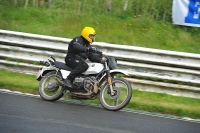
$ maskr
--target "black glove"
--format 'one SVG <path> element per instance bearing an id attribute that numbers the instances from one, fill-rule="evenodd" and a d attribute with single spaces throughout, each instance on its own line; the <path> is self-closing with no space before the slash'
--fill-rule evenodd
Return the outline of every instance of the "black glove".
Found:
<path id="1" fill-rule="evenodd" d="M 90 48 L 86 48 L 86 52 L 90 52 L 95 53 L 96 52 L 96 48 L 94 47 L 88 47 Z"/>
<path id="2" fill-rule="evenodd" d="M 104 57 L 102 57 L 101 62 L 102 64 L 106 62 L 107 59 Z"/>

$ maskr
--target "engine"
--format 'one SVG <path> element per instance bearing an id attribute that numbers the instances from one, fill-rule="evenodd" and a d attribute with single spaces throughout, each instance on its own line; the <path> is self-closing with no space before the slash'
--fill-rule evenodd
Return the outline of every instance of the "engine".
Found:
<path id="1" fill-rule="evenodd" d="M 91 77 L 78 77 L 74 79 L 73 86 L 74 90 L 82 91 L 80 90 L 87 92 L 91 91 L 95 93 L 97 93 L 98 89 L 97 86 L 97 81 L 96 81 L 94 76 L 89 76 Z"/>

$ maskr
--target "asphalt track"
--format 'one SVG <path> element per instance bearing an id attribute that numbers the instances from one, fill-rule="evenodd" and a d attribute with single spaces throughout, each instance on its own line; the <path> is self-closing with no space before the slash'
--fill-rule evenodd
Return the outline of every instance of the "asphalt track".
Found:
<path id="1" fill-rule="evenodd" d="M 135 111 L 128 110 L 114 111 L 116 112 L 104 110 L 101 106 L 96 106 L 85 104 L 83 104 L 71 101 L 62 100 L 55 102 L 48 102 L 41 99 L 40 97 L 36 96 L 10 92 L 0 91 L 0 133 L 200 133 L 200 120 L 184 119 L 177 117 L 169 116 L 158 115 L 160 114 L 143 113 Z"/>

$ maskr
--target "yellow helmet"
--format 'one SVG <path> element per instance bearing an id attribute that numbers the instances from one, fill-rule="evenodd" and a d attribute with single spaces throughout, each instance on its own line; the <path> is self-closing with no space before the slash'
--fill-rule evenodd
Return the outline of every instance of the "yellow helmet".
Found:
<path id="1" fill-rule="evenodd" d="M 94 42 L 95 37 L 96 33 L 94 29 L 91 27 L 87 27 L 83 28 L 83 29 L 81 33 L 81 37 L 82 36 L 90 43 Z"/>

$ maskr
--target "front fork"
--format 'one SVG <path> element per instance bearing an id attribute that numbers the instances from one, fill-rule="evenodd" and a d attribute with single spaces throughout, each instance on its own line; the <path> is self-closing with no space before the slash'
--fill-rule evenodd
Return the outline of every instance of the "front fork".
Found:
<path id="1" fill-rule="evenodd" d="M 116 95 L 115 94 L 115 92 L 113 90 L 112 82 L 109 68 L 107 65 L 107 61 L 105 64 L 106 68 L 107 82 L 110 88 L 110 91 L 109 91 L 112 96 Z"/>
<path id="2" fill-rule="evenodd" d="M 114 90 L 113 92 L 112 80 L 111 82 L 111 77 L 107 77 L 107 81 L 110 88 L 110 92 L 113 97 L 115 94 Z"/>

